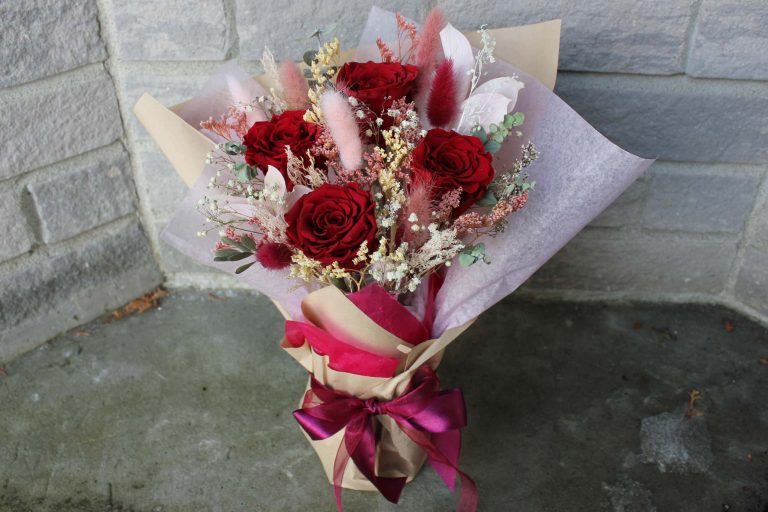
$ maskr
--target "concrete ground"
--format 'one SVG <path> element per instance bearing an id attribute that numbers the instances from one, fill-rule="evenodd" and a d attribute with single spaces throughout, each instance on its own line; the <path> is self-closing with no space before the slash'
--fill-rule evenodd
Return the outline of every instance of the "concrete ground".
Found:
<path id="1" fill-rule="evenodd" d="M 469 407 L 470 424 L 464 433 L 462 466 L 478 483 L 482 511 L 768 512 L 768 330 L 723 309 L 700 306 L 638 306 L 556 303 L 525 303 L 509 300 L 495 307 L 450 348 L 440 372 L 444 385 L 463 387 Z M 161 308 L 113 322 L 96 321 L 8 364 L 0 374 L 0 510 L 16 512 L 125 511 L 150 512 L 335 511 L 332 489 L 290 414 L 304 388 L 306 375 L 277 345 L 282 319 L 265 299 L 244 293 L 213 294 L 181 291 L 164 300 Z M 456 501 L 428 467 L 406 489 L 398 508 L 372 493 L 344 491 L 347 511 L 450 511 Z M 687 405 L 693 388 L 702 395 L 692 408 Z"/>

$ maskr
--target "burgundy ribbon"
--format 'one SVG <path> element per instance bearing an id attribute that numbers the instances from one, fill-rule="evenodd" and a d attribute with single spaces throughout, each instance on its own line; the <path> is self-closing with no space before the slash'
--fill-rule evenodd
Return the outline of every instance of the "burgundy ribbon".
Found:
<path id="1" fill-rule="evenodd" d="M 461 478 L 461 491 L 458 512 L 472 512 L 476 510 L 478 497 L 475 482 L 458 468 L 461 439 L 459 429 L 466 425 L 466 410 L 461 390 L 455 389 L 440 391 L 439 379 L 433 369 L 425 365 L 416 370 L 405 392 L 400 396 L 389 401 L 364 400 L 330 389 L 311 377 L 311 388 L 306 392 L 301 409 L 294 411 L 294 416 L 313 441 L 327 439 L 346 427 L 343 440 L 339 447 L 334 464 L 333 481 L 338 510 L 342 512 L 341 485 L 345 469 L 350 457 L 361 472 L 389 501 L 397 503 L 406 481 L 406 477 L 380 477 L 375 474 L 376 446 L 378 441 L 375 415 L 388 415 L 408 437 L 426 451 L 430 464 L 440 476 L 451 491 L 455 490 L 456 475 Z"/>

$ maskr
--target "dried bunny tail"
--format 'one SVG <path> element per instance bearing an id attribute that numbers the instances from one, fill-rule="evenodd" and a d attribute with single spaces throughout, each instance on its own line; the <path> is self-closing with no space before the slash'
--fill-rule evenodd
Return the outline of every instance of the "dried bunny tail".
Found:
<path id="1" fill-rule="evenodd" d="M 424 180 L 413 182 L 409 188 L 407 204 L 404 213 L 406 221 L 404 222 L 403 239 L 411 245 L 417 247 L 423 243 L 429 238 L 429 234 L 427 230 L 423 228 L 433 222 L 433 203 L 432 199 L 433 187 L 432 182 Z"/>
<path id="2" fill-rule="evenodd" d="M 362 161 L 363 147 L 354 113 L 346 97 L 337 91 L 329 90 L 322 94 L 321 105 L 326 124 L 338 148 L 340 159 L 344 169 L 349 170 L 359 169 Z"/>
<path id="3" fill-rule="evenodd" d="M 419 42 L 415 57 L 415 65 L 427 69 L 431 70 L 440 46 L 440 33 L 446 24 L 442 11 L 438 8 L 433 8 L 429 13 L 425 20 L 424 24 L 419 35 Z"/>
<path id="4" fill-rule="evenodd" d="M 286 102 L 289 109 L 302 110 L 309 108 L 310 104 L 308 97 L 308 85 L 298 65 L 294 62 L 290 60 L 284 60 L 281 64 L 279 70 L 279 81 L 283 91 L 283 98 Z"/>
<path id="5" fill-rule="evenodd" d="M 427 117 L 432 126 L 439 127 L 447 126 L 452 120 L 456 118 L 459 112 L 458 91 L 456 80 L 453 69 L 453 61 L 449 59 L 445 59 L 437 68 L 429 91 L 429 96 L 427 100 Z"/>

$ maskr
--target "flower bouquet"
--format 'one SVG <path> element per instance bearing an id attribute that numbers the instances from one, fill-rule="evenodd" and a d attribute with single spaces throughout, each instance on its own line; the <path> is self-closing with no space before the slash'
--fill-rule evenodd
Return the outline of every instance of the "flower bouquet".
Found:
<path id="1" fill-rule="evenodd" d="M 462 34 L 433 9 L 421 27 L 401 16 L 373 8 L 356 50 L 342 51 L 338 40 L 316 31 L 317 45 L 304 54 L 302 65 L 289 60 L 278 64 L 268 50 L 262 60 L 264 75 L 254 78 L 228 63 L 193 100 L 167 109 L 145 94 L 134 111 L 191 189 L 163 234 L 168 243 L 197 260 L 232 273 L 272 299 L 287 321 L 281 346 L 309 372 L 307 387 L 294 416 L 318 455 L 341 507 L 341 489 L 377 490 L 394 503 L 427 460 L 451 489 L 461 480 L 460 510 L 475 510 L 478 496 L 474 482 L 459 469 L 460 429 L 468 423 L 460 390 L 442 390 L 435 372 L 447 347 L 484 311 L 509 294 L 610 203 L 651 163 L 613 146 L 551 92 L 556 71 L 559 22 Z"/>

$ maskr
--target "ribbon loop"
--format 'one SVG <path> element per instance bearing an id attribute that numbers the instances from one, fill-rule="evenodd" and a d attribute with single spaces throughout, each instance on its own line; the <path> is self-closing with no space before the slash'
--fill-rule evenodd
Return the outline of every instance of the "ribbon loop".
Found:
<path id="1" fill-rule="evenodd" d="M 403 395 L 385 402 L 374 398 L 364 400 L 328 388 L 312 377 L 301 408 L 293 412 L 298 423 L 313 440 L 325 439 L 344 429 L 344 438 L 335 457 L 333 482 L 338 510 L 342 512 L 341 485 L 346 466 L 350 457 L 362 474 L 390 501 L 397 503 L 406 482 L 406 477 L 379 477 L 375 472 L 377 437 L 375 416 L 388 415 L 406 435 L 426 452 L 430 464 L 453 492 L 457 475 L 462 480 L 461 495 L 458 508 L 459 512 L 475 512 L 477 505 L 477 490 L 473 480 L 458 469 L 460 446 L 460 429 L 466 425 L 466 411 L 462 392 L 458 389 L 440 391 L 439 381 L 434 370 L 426 365 L 417 369 Z"/>

